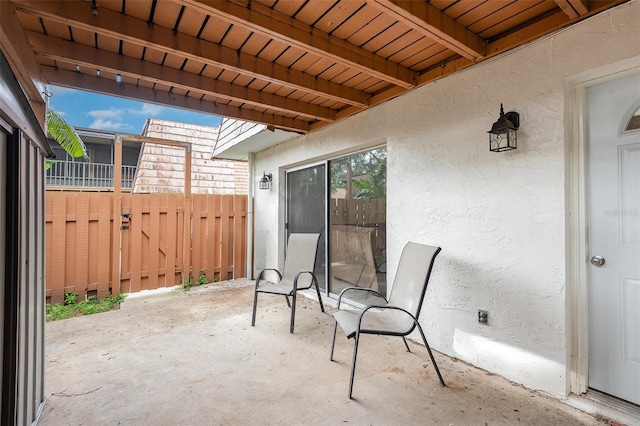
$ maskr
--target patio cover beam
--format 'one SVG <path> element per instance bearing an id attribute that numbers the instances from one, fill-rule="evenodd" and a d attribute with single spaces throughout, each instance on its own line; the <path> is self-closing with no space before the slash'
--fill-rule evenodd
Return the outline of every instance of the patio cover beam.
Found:
<path id="1" fill-rule="evenodd" d="M 364 107 L 369 104 L 370 95 L 362 91 L 331 82 L 300 71 L 296 70 L 204 40 L 157 25 L 151 26 L 145 21 L 127 16 L 102 7 L 98 15 L 92 15 L 90 3 L 81 2 L 71 7 L 65 2 L 55 1 L 15 0 L 16 10 L 51 20 L 66 25 L 70 25 L 90 32 L 125 41 L 141 46 L 147 46 L 185 58 L 218 66 L 228 70 L 310 93 L 355 106 Z"/>
<path id="2" fill-rule="evenodd" d="M 29 32 L 29 39 L 35 51 L 40 56 L 82 67 L 94 68 L 143 80 L 159 83 L 189 91 L 195 91 L 224 99 L 279 111 L 285 114 L 301 115 L 310 118 L 330 122 L 334 120 L 335 114 L 333 110 L 320 106 L 233 84 L 212 78 L 183 71 L 151 62 L 97 49 L 93 47 L 84 45 L 34 32 Z"/>
<path id="3" fill-rule="evenodd" d="M 215 17 L 257 33 L 266 35 L 276 40 L 289 44 L 298 48 L 352 67 L 366 74 L 371 75 L 401 87 L 408 88 L 414 87 L 418 76 L 415 72 L 405 67 L 341 39 L 333 36 L 314 27 L 303 23 L 257 2 L 250 2 L 247 8 L 231 2 L 214 0 L 160 0 L 164 1 L 176 1 L 180 4 L 190 6 L 208 15 Z"/>
<path id="4" fill-rule="evenodd" d="M 47 82 L 31 48 L 24 31 L 21 26 L 11 2 L 0 0 L 0 48 L 4 53 L 21 86 L 27 97 L 40 126 L 44 130 L 45 126 L 46 104 L 44 97 Z"/>
<path id="5" fill-rule="evenodd" d="M 84 90 L 162 105 L 169 105 L 173 107 L 198 112 L 224 116 L 246 121 L 265 123 L 270 123 L 276 127 L 300 133 L 309 133 L 309 123 L 301 120 L 288 118 L 276 115 L 243 109 L 227 105 L 223 105 L 188 96 L 172 94 L 168 92 L 158 91 L 146 87 L 122 82 L 118 83 L 112 80 L 95 76 L 50 67 L 45 69 L 44 74 L 51 84 L 77 89 Z"/>
<path id="6" fill-rule="evenodd" d="M 569 18 L 574 19 L 578 18 L 589 13 L 589 7 L 586 1 L 582 0 L 554 0 L 562 10 Z"/>

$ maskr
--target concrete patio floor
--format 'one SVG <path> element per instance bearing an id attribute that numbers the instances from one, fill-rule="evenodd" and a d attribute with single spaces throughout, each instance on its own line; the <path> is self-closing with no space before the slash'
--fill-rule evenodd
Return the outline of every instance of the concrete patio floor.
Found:
<path id="1" fill-rule="evenodd" d="M 448 387 L 441 386 L 423 346 L 410 342 L 412 353 L 406 352 L 400 338 L 363 336 L 360 346 L 353 401 L 348 399 L 347 390 L 353 342 L 338 334 L 334 362 L 329 361 L 333 321 L 329 313 L 321 314 L 316 300 L 298 297 L 295 334 L 288 333 L 289 310 L 282 297 L 260 295 L 256 327 L 250 326 L 253 291 L 250 281 L 238 280 L 194 288 L 187 292 L 177 291 L 127 298 L 120 310 L 46 324 L 45 389 L 47 400 L 38 425 L 264 425 L 318 424 L 389 425 L 599 425 L 610 424 L 551 398 L 529 390 L 464 363 L 433 352 Z"/>

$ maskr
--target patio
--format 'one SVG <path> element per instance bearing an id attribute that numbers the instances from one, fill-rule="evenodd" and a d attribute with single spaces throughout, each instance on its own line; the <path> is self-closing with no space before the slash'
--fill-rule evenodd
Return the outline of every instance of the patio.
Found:
<path id="1" fill-rule="evenodd" d="M 366 336 L 361 341 L 352 402 L 346 397 L 352 344 L 339 334 L 336 343 L 336 363 L 328 360 L 333 321 L 329 313 L 321 314 L 315 301 L 302 296 L 298 300 L 295 335 L 288 332 L 288 309 L 281 297 L 260 297 L 256 327 L 250 327 L 253 282 L 241 279 L 193 288 L 189 292 L 175 291 L 128 298 L 118 311 L 55 322 L 46 324 L 45 391 L 47 401 L 38 425 L 122 424 L 130 425 L 261 424 L 389 424 L 488 425 L 506 424 L 585 425 L 608 424 L 560 402 L 438 353 L 434 354 L 448 387 L 441 387 L 423 346 L 410 342 L 413 353 L 406 352 L 400 339 Z"/>

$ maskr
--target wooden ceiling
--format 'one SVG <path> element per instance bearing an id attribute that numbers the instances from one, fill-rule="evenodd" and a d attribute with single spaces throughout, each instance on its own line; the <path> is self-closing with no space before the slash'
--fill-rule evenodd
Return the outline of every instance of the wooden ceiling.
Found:
<path id="1" fill-rule="evenodd" d="M 24 30 L 27 47 L 33 50 L 33 62 L 48 83 L 266 124 L 271 127 L 303 133 L 310 132 L 464 68 L 468 67 L 626 1 L 543 0 L 154 0 L 43 1 L 28 0 L 10 0 L 19 24 L 12 31 Z"/>

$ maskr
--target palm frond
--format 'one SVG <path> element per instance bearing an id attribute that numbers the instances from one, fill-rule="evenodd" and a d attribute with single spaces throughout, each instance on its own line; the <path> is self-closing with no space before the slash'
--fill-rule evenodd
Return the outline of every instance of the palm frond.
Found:
<path id="1" fill-rule="evenodd" d="M 81 157 L 88 159 L 86 147 L 81 138 L 74 128 L 70 125 L 57 113 L 51 109 L 47 109 L 47 131 L 60 145 L 69 155 L 76 158 Z"/>

